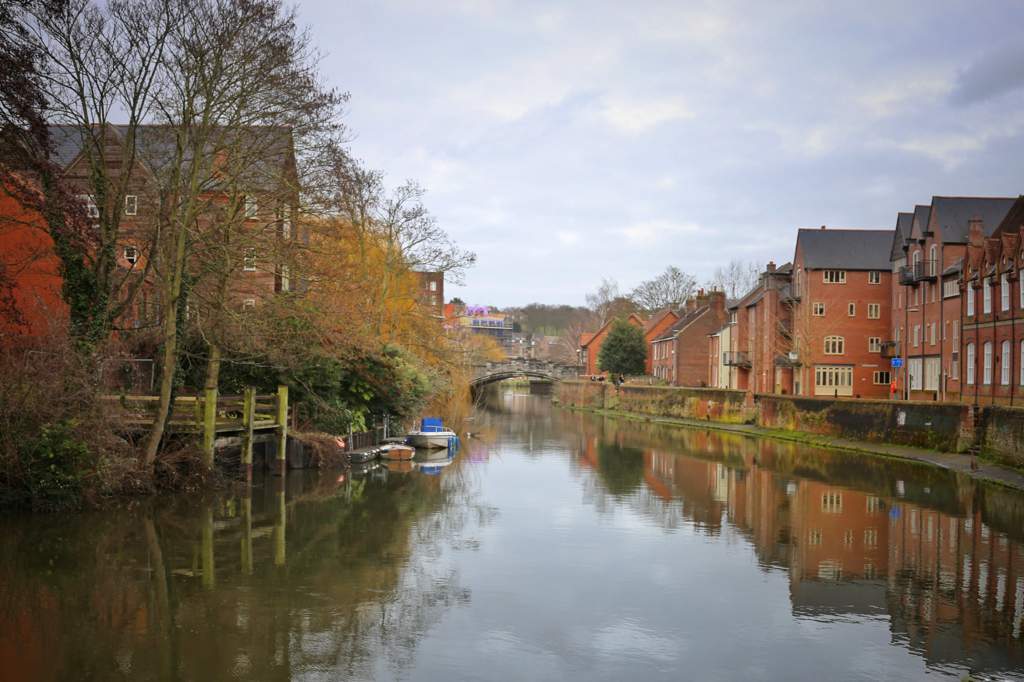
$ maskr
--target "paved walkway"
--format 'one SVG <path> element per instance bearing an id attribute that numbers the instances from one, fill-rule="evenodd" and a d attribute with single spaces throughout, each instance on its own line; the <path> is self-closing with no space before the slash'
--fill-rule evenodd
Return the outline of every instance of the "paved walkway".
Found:
<path id="1" fill-rule="evenodd" d="M 915 447 L 855 440 L 808 433 L 773 430 L 746 424 L 735 424 L 679 418 L 660 417 L 638 413 L 570 407 L 628 419 L 737 433 L 753 437 L 764 437 L 799 442 L 814 446 L 840 449 L 921 462 L 962 473 L 976 479 L 996 483 L 1024 491 L 1024 474 L 1020 471 L 965 454 L 942 452 Z M 976 463 L 976 468 L 972 468 L 972 460 Z"/>

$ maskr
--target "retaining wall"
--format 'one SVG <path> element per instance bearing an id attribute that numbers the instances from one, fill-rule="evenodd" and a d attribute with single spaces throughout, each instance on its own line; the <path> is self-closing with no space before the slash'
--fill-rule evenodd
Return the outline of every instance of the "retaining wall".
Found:
<path id="1" fill-rule="evenodd" d="M 981 421 L 984 425 L 983 430 L 982 450 L 988 456 L 1003 463 L 1019 467 L 1024 467 L 1024 408 L 991 406 L 983 408 Z"/>

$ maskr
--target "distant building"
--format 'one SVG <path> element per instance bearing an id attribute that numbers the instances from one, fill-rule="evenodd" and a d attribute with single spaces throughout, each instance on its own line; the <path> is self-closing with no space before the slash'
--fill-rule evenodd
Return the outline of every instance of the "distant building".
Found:
<path id="1" fill-rule="evenodd" d="M 592 334 L 582 334 L 580 340 L 580 364 L 583 374 L 592 376 L 603 373 L 598 366 L 598 358 L 600 349 L 610 330 L 615 319 L 607 321 L 598 331 Z M 628 316 L 625 320 L 643 330 L 644 322 L 642 317 L 635 313 Z"/>
<path id="2" fill-rule="evenodd" d="M 652 372 L 655 377 L 660 378 L 675 386 L 706 386 L 708 381 L 708 335 L 720 329 L 726 321 L 725 300 L 724 292 L 700 290 L 696 296 L 687 302 L 675 323 L 649 343 L 649 354 L 652 359 Z"/>
<path id="3" fill-rule="evenodd" d="M 420 271 L 416 273 L 419 280 L 419 287 L 418 296 L 420 304 L 427 310 L 431 316 L 441 319 L 445 318 L 444 289 L 444 272 Z"/>
<path id="4" fill-rule="evenodd" d="M 729 368 L 730 388 L 763 393 L 794 393 L 794 366 L 792 324 L 795 300 L 792 294 L 792 264 L 787 263 L 777 268 L 774 262 L 769 262 L 753 288 L 728 308 L 729 321 L 732 328 L 728 335 L 729 347 L 723 350 L 721 363 Z"/>

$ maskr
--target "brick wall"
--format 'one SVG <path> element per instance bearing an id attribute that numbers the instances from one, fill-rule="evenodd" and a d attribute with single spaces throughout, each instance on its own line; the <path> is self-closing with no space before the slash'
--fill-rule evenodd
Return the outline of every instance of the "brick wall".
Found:
<path id="1" fill-rule="evenodd" d="M 984 426 L 984 433 L 982 449 L 985 454 L 1000 462 L 1019 467 L 1024 467 L 1024 408 L 1016 408 L 992 406 L 984 408 L 982 419 Z"/>

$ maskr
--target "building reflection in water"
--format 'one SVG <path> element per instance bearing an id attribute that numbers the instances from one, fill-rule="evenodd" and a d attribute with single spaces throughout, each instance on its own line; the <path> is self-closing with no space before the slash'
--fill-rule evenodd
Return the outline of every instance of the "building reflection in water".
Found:
<path id="1" fill-rule="evenodd" d="M 965 665 L 976 671 L 1014 670 L 1024 666 L 1024 547 L 1021 536 L 1024 513 L 1020 496 L 998 487 L 983 485 L 951 472 L 900 462 L 811 448 L 797 444 L 755 439 L 719 432 L 626 423 L 580 415 L 565 416 L 576 423 L 578 465 L 597 474 L 585 486 L 588 498 L 599 510 L 611 508 L 625 493 L 621 467 L 609 469 L 602 452 L 610 448 L 642 456 L 642 479 L 631 482 L 625 503 L 669 531 L 688 525 L 711 536 L 734 530 L 747 538 L 763 568 L 788 570 L 792 611 L 795 617 L 826 621 L 866 617 L 888 617 L 892 642 L 916 650 L 930 665 Z"/>

